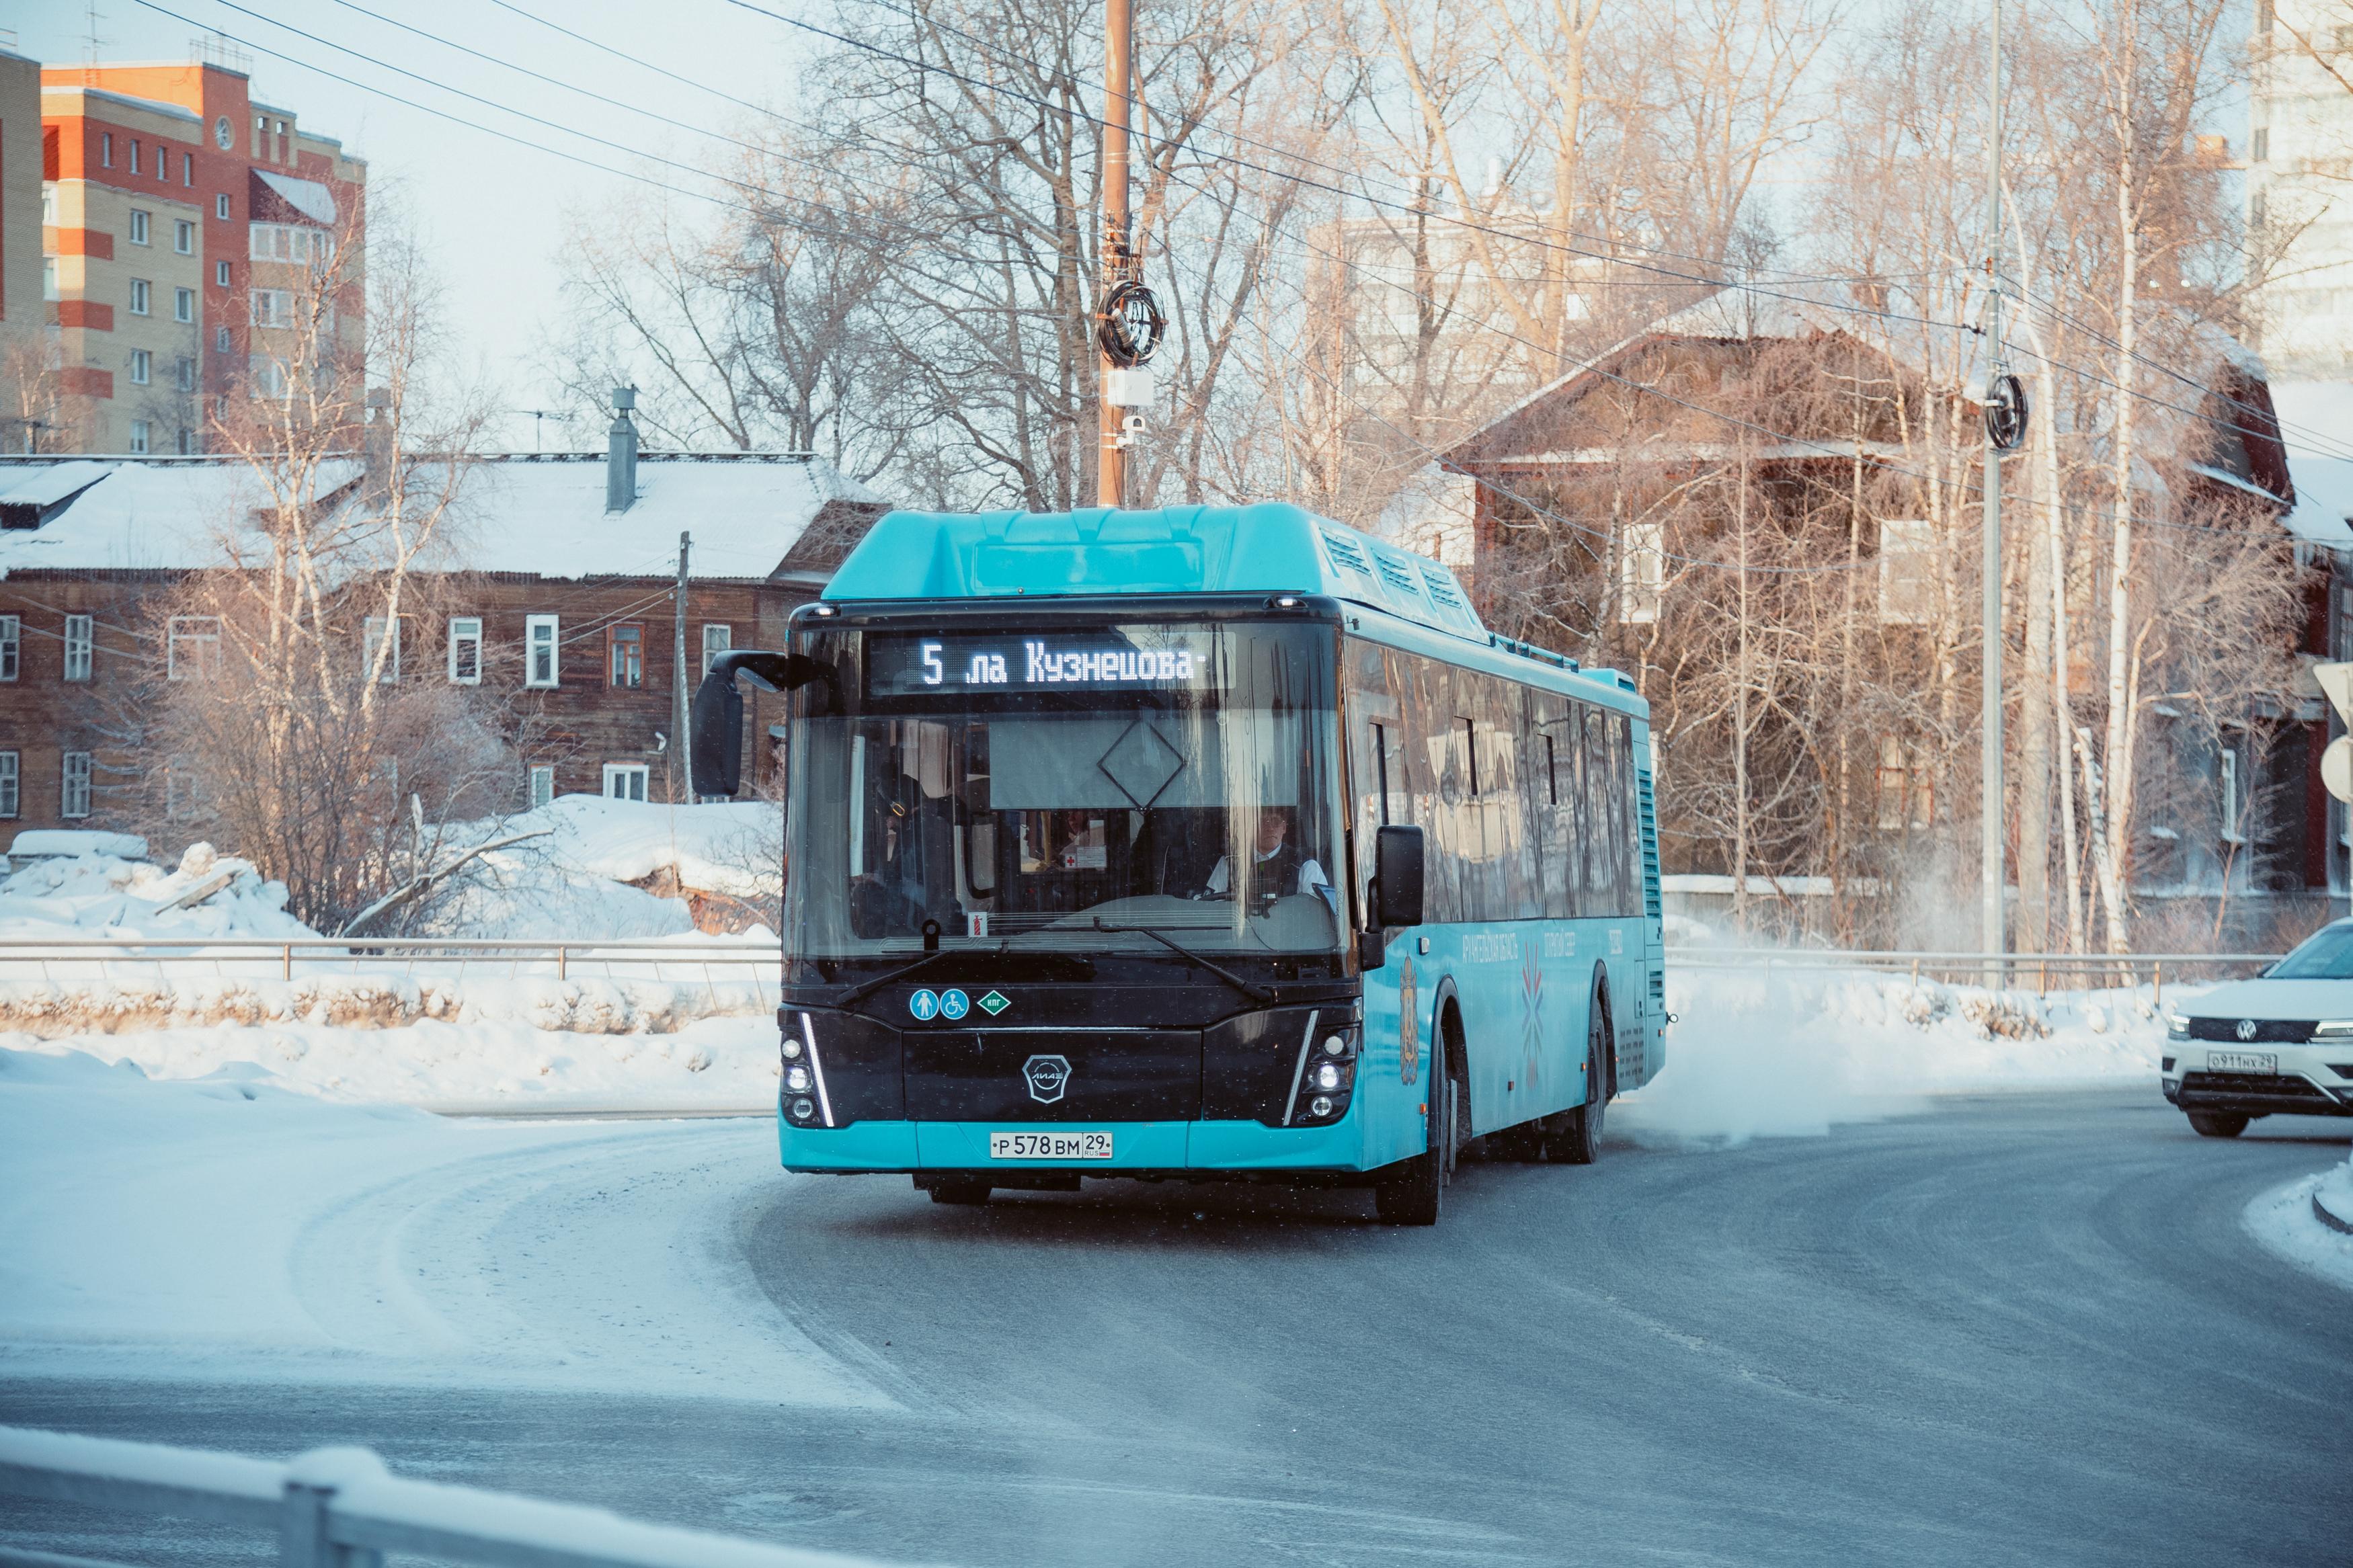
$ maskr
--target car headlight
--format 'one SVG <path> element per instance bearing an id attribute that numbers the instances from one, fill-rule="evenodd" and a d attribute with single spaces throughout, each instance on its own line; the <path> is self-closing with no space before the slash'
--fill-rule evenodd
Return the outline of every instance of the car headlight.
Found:
<path id="1" fill-rule="evenodd" d="M 2190 1039 L 2189 1028 L 2190 1019 L 2177 1013 L 2168 1013 L 2166 1021 L 2168 1039 L 2179 1041 Z"/>
<path id="2" fill-rule="evenodd" d="M 2325 1039 L 2353 1039 L 2353 1019 L 2344 1020 L 2327 1020 L 2319 1022 L 2314 1027 L 2312 1037 L 2316 1040 Z"/>

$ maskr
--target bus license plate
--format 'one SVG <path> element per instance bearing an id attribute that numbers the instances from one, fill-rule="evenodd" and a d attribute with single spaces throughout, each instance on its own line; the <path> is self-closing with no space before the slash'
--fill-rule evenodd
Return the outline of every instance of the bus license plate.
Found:
<path id="1" fill-rule="evenodd" d="M 2276 1053 L 2209 1052 L 2208 1066 L 2212 1070 L 2260 1075 L 2275 1075 L 2278 1071 Z"/>
<path id="2" fill-rule="evenodd" d="M 1108 1131 L 991 1131 L 989 1138 L 989 1154 L 992 1159 L 1011 1160 L 1086 1161 L 1113 1159 L 1113 1134 Z"/>

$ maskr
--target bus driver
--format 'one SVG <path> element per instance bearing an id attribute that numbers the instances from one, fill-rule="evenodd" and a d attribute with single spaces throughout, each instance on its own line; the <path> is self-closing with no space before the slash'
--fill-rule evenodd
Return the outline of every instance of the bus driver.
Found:
<path id="1" fill-rule="evenodd" d="M 1264 904 L 1282 895 L 1314 893 L 1337 910 L 1337 894 L 1319 863 L 1304 857 L 1288 840 L 1289 816 L 1279 807 L 1261 808 L 1256 826 L 1247 890 L 1251 902 Z M 1209 874 L 1200 898 L 1219 899 L 1231 897 L 1229 858 L 1221 856 Z"/>

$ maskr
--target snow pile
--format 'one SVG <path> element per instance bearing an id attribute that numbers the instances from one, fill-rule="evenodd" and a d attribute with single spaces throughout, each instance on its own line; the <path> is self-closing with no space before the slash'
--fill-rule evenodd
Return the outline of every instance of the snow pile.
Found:
<path id="1" fill-rule="evenodd" d="M 554 1013 L 508 1021 L 421 1021 L 403 1026 L 364 1028 L 301 1020 L 182 1026 L 115 1036 L 83 1035 L 50 1039 L 0 1031 L 0 1069 L 16 1055 L 78 1054 L 135 1068 L 158 1080 L 189 1080 L 228 1072 L 326 1100 L 520 1114 L 616 1109 L 708 1111 L 770 1111 L 777 1096 L 777 1032 L 766 1015 L 680 1018 L 668 1032 L 575 1028 Z"/>
<path id="2" fill-rule="evenodd" d="M 113 975 L 106 978 L 0 981 L 0 1030 L 58 1040 L 84 1035 L 118 1036 L 196 1026 L 304 1024 L 354 1030 L 390 1030 L 428 1020 L 471 1023 L 512 1022 L 543 1029 L 600 1035 L 665 1033 L 703 1017 L 764 1013 L 774 1006 L 773 975 L 730 965 L 727 979 L 661 980 L 456 978 L 450 975 L 385 973 L 312 974 L 286 979 L 198 973 Z"/>
<path id="3" fill-rule="evenodd" d="M 773 1124 L 764 1121 L 596 1123 L 453 1121 L 396 1108 L 334 1105 L 284 1091 L 253 1071 L 165 1084 L 70 1053 L 0 1052 L 0 1382 L 77 1376 L 567 1389 L 886 1406 L 890 1401 L 807 1341 L 757 1290 L 734 1227 L 777 1184 Z"/>
<path id="4" fill-rule="evenodd" d="M 1739 1142 L 1759 1136 L 1820 1136 L 1835 1124 L 1916 1110 L 1931 1093 L 2004 1088 L 2056 1088 L 2140 1080 L 2154 1089 L 2164 1037 L 2152 995 L 2147 990 L 2080 993 L 1995 992 L 1859 970 L 1679 966 L 1669 963 L 1666 1005 L 1679 1019 L 1666 1035 L 1666 1065 L 1655 1079 L 1612 1108 L 1611 1125 L 1650 1143 Z"/>
<path id="5" fill-rule="evenodd" d="M 2278 1256 L 2336 1284 L 2353 1290 L 2353 1235 L 2326 1222 L 2316 1209 L 2316 1203 L 2345 1223 L 2353 1223 L 2353 1156 L 2348 1161 L 2260 1194 L 2245 1209 L 2242 1221 L 2261 1244 Z"/>
<path id="6" fill-rule="evenodd" d="M 316 934 L 285 910 L 287 896 L 283 884 L 264 880 L 248 860 L 218 855 L 211 845 L 192 844 L 173 870 L 112 852 L 89 852 L 32 860 L 0 879 L 0 935 L 14 940 L 112 938 L 298 937 Z M 129 838 L 119 848 L 139 844 Z"/>

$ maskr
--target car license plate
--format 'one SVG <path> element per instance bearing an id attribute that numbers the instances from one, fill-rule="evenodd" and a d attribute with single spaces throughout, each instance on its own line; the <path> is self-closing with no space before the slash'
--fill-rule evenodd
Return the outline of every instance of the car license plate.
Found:
<path id="1" fill-rule="evenodd" d="M 1013 1160 L 1076 1161 L 1112 1160 L 1113 1153 L 1113 1138 L 1110 1131 L 992 1131 L 989 1136 L 989 1154 L 992 1159 Z"/>
<path id="2" fill-rule="evenodd" d="M 2209 1052 L 2208 1066 L 2211 1070 L 2255 1074 L 2276 1074 L 2278 1070 L 2276 1053 Z"/>

